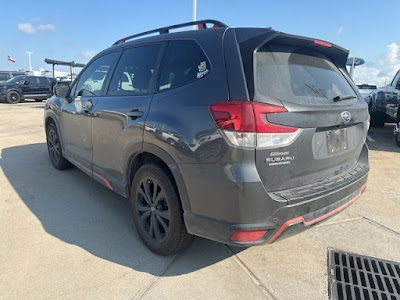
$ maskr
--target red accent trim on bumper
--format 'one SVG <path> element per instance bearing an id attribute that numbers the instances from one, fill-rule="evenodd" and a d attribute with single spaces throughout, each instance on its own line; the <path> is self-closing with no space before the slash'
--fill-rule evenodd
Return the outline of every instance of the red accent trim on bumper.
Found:
<path id="1" fill-rule="evenodd" d="M 297 223 L 302 222 L 305 226 L 309 226 L 314 224 L 327 218 L 342 210 L 351 204 L 356 200 L 358 199 L 365 189 L 367 184 L 366 183 L 360 187 L 359 193 L 354 197 L 354 198 L 335 209 L 326 214 L 323 215 L 315 219 L 309 221 L 305 221 L 304 217 L 302 216 L 297 217 L 289 220 L 284 223 L 280 228 L 271 238 L 266 244 L 270 244 L 274 242 L 282 233 L 286 228 Z"/>
<path id="2" fill-rule="evenodd" d="M 77 164 L 78 165 L 90 173 L 97 177 L 101 179 L 110 190 L 114 190 L 113 189 L 111 185 L 104 177 L 99 174 L 95 172 L 94 172 L 82 164 L 76 161 L 75 159 L 69 158 L 68 160 L 72 162 L 73 164 Z"/>

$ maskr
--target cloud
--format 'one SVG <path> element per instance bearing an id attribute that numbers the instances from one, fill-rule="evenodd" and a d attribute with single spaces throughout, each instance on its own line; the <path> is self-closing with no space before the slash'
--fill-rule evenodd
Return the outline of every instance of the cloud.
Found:
<path id="1" fill-rule="evenodd" d="M 368 61 L 363 65 L 355 68 L 354 79 L 355 83 L 358 84 L 366 83 L 371 84 L 375 84 L 379 86 L 384 86 L 385 84 L 389 84 L 393 77 L 400 68 L 400 45 L 394 43 L 387 45 L 387 49 L 385 54 L 373 61 Z"/>
<path id="2" fill-rule="evenodd" d="M 41 24 L 37 26 L 37 30 L 40 31 L 55 31 L 56 29 L 54 25 L 52 24 Z"/>
<path id="3" fill-rule="evenodd" d="M 36 33 L 36 29 L 35 28 L 32 24 L 28 23 L 20 23 L 22 24 L 18 24 L 17 27 L 19 31 L 25 34 L 31 35 Z"/>
<path id="4" fill-rule="evenodd" d="M 344 31 L 344 27 L 342 26 L 340 26 L 337 31 L 338 36 L 339 35 L 342 35 Z"/>
<path id="5" fill-rule="evenodd" d="M 81 56 L 87 59 L 89 59 L 95 56 L 96 55 L 96 51 L 94 50 L 86 50 L 88 51 L 83 51 L 81 52 Z"/>
<path id="6" fill-rule="evenodd" d="M 51 24 L 40 24 L 35 27 L 35 26 L 30 23 L 21 23 L 17 25 L 18 32 L 19 31 L 28 35 L 33 35 L 40 31 L 55 31 L 56 29 L 55 25 Z"/>

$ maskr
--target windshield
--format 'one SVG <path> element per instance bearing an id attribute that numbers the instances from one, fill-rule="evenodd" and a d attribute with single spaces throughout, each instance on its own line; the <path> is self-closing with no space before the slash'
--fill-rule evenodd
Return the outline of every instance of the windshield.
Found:
<path id="1" fill-rule="evenodd" d="M 27 76 L 16 76 L 12 78 L 6 81 L 6 82 L 13 83 L 19 83 L 23 81 L 26 77 Z"/>
<path id="2" fill-rule="evenodd" d="M 328 58 L 308 49 L 298 48 L 292 46 L 268 45 L 268 44 L 259 49 L 255 56 L 256 91 L 262 95 L 280 100 L 284 102 L 291 102 L 299 104 L 308 105 L 335 104 L 333 99 L 338 96 L 353 96 L 356 98 L 345 103 L 352 104 L 357 101 L 355 93 L 349 84 L 339 70 Z"/>

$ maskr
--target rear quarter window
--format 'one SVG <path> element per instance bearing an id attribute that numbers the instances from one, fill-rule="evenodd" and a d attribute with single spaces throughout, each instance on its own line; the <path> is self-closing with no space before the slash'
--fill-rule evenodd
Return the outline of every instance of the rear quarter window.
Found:
<path id="1" fill-rule="evenodd" d="M 193 40 L 180 40 L 176 41 L 170 41 L 166 52 L 163 65 L 161 71 L 158 90 L 163 91 L 184 85 L 194 81 L 199 80 L 208 75 L 210 71 L 210 63 L 205 54 L 197 42 Z"/>
<path id="2" fill-rule="evenodd" d="M 282 101 L 305 105 L 314 105 L 335 104 L 333 98 L 337 96 L 356 96 L 355 92 L 339 70 L 328 58 L 320 54 L 309 49 L 301 48 L 296 48 L 292 46 L 269 45 L 265 45 L 256 52 L 255 57 L 255 87 L 256 93 Z M 346 105 L 356 103 L 357 99 L 335 103 Z"/>

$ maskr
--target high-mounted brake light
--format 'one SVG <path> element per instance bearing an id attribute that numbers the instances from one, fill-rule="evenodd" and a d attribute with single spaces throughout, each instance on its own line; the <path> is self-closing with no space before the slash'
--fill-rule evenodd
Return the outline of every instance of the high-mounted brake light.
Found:
<path id="1" fill-rule="evenodd" d="M 125 40 L 122 40 L 118 41 L 118 44 L 121 44 L 127 42 Z"/>
<path id="2" fill-rule="evenodd" d="M 234 146 L 250 148 L 262 148 L 281 147 L 289 144 L 294 141 L 300 133 L 301 129 L 288 126 L 270 123 L 267 116 L 271 114 L 288 112 L 284 107 L 279 106 L 248 101 L 224 101 L 215 103 L 210 106 L 210 113 L 216 125 L 223 133 L 228 142 Z"/>
<path id="3" fill-rule="evenodd" d="M 323 47 L 328 48 L 332 47 L 332 44 L 330 43 L 318 40 L 314 40 L 313 43 L 315 45 Z"/>

